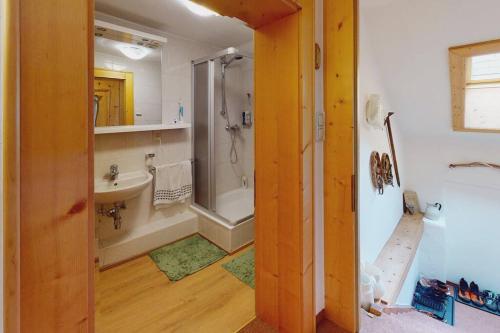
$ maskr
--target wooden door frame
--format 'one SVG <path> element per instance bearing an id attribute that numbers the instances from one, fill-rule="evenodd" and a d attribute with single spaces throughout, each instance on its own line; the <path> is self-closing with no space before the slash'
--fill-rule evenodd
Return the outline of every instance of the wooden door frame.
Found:
<path id="1" fill-rule="evenodd" d="M 2 49 L 2 64 L 3 80 L 2 84 L 3 140 L 3 176 L 3 253 L 4 257 L 3 262 L 3 324 L 4 332 L 18 332 L 20 327 L 20 316 L 19 312 L 20 302 L 20 264 L 19 224 L 20 192 L 19 169 L 20 144 L 19 127 L 20 122 L 19 115 L 19 48 L 19 0 L 3 0 L 1 5 L 3 17 L 1 24 L 2 40 L 6 42 Z"/>
<path id="2" fill-rule="evenodd" d="M 134 76 L 132 72 L 117 71 L 108 69 L 100 68 L 94 68 L 94 78 L 103 78 L 123 80 L 124 82 L 124 86 L 125 118 L 125 124 L 119 124 L 122 125 L 134 125 Z"/>
<path id="3" fill-rule="evenodd" d="M 357 161 L 357 82 L 358 0 L 324 0 L 324 87 L 324 97 L 326 122 L 326 137 L 324 145 L 324 175 L 325 201 L 324 234 L 325 250 L 325 318 L 349 332 L 359 332 L 358 272 L 359 268 L 358 230 Z"/>
<path id="4" fill-rule="evenodd" d="M 57 12 L 36 0 L 3 0 L 8 4 L 9 58 L 2 66 L 7 69 L 5 91 L 12 93 L 5 101 L 4 135 L 5 179 L 4 193 L 5 249 L 4 324 L 5 332 L 28 332 L 36 323 L 39 329 L 94 332 L 94 273 L 93 144 L 94 139 L 92 103 L 93 91 L 93 0 L 56 0 Z M 310 0 L 258 0 L 239 2 L 224 0 L 197 0 L 202 4 L 228 16 L 240 18 L 256 30 L 256 60 L 260 59 L 255 71 L 257 84 L 263 89 L 256 88 L 256 129 L 262 136 L 256 139 L 256 192 L 261 203 L 256 212 L 257 279 L 256 310 L 258 317 L 279 329 L 291 332 L 315 332 L 314 294 L 313 183 L 313 150 L 312 145 L 314 98 L 314 2 Z M 48 197 L 31 187 L 39 183 L 35 175 L 45 175 L 32 161 L 40 158 L 45 149 L 51 149 L 43 162 L 55 167 L 46 185 L 62 196 Z M 62 51 L 72 50 L 64 55 L 74 71 L 82 73 L 78 82 L 68 81 L 55 61 L 46 62 L 42 59 L 60 59 Z M 46 94 L 62 88 L 67 95 L 55 108 L 48 102 Z M 39 71 L 50 71 L 53 80 L 37 87 L 33 81 Z M 86 171 L 85 192 L 64 166 L 70 166 L 75 174 Z M 293 94 L 292 103 L 275 92 L 276 82 Z M 76 166 L 65 157 L 77 153 L 87 161 Z M 64 126 L 43 116 L 56 112 L 65 119 Z M 79 262 L 60 261 L 72 251 L 78 254 Z M 49 148 L 41 138 L 49 134 L 57 138 Z M 84 242 L 86 246 L 77 249 L 69 238 Z M 269 169 L 276 171 L 276 178 L 264 178 Z M 268 56 L 275 57 L 275 66 L 269 66 Z M 87 92 L 81 95 L 82 82 L 86 82 Z M 281 135 L 267 137 L 274 128 Z M 75 231 L 82 231 L 85 225 L 84 240 Z M 40 238 L 48 235 L 50 239 L 40 243 Z M 41 208 L 36 199 L 48 204 Z M 29 272 L 38 279 L 29 278 L 25 272 Z M 74 144 L 68 144 L 67 139 L 76 140 Z M 22 44 L 31 39 L 33 45 Z M 82 274 L 89 277 L 83 283 Z M 88 120 L 81 124 L 82 115 Z M 270 194 L 270 201 L 262 200 Z M 37 220 L 38 213 L 45 217 Z M 285 49 L 293 52 L 285 55 Z"/>

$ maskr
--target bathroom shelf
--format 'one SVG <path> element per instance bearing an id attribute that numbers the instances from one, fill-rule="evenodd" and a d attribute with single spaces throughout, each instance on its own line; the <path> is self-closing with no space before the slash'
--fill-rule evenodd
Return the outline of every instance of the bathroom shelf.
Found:
<path id="1" fill-rule="evenodd" d="M 111 134 L 115 133 L 138 132 L 151 131 L 170 130 L 191 128 L 191 123 L 178 123 L 176 124 L 169 124 L 147 125 L 137 125 L 117 126 L 101 127 L 97 127 L 93 130 L 95 134 Z"/>

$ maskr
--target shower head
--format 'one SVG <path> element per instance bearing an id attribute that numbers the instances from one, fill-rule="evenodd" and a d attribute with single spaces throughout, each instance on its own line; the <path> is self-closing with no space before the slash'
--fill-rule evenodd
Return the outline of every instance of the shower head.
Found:
<path id="1" fill-rule="evenodd" d="M 228 66 L 234 61 L 236 60 L 237 61 L 243 59 L 243 56 L 239 54 L 233 53 L 232 54 L 228 54 L 221 57 L 221 63 L 227 67 Z"/>

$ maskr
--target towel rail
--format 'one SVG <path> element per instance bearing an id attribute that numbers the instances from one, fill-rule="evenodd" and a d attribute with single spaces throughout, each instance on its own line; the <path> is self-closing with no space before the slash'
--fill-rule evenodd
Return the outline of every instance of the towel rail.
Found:
<path id="1" fill-rule="evenodd" d="M 151 175 L 152 173 L 153 179 L 152 186 L 153 198 L 153 202 L 154 200 L 154 199 L 156 191 L 156 172 L 157 168 L 153 165 L 149 165 L 148 167 L 147 165 L 148 171 Z M 189 159 L 192 169 L 191 167 L 191 172 L 193 179 L 194 177 L 194 172 L 193 167 L 194 159 Z M 149 159 L 151 159 L 155 157 L 155 154 L 146 154 L 146 160 Z M 176 163 L 179 163 L 183 161 L 180 161 Z"/>
<path id="2" fill-rule="evenodd" d="M 156 173 L 156 168 L 154 165 L 150 165 L 149 167 L 148 165 L 148 171 L 153 177 L 153 194 L 155 191 Z M 193 167 L 194 159 L 189 159 L 190 163 L 191 161 L 192 169 L 192 176 L 194 180 L 194 169 Z M 146 159 L 155 157 L 155 154 L 146 154 Z"/>
<path id="3" fill-rule="evenodd" d="M 153 165 L 149 165 L 148 167 L 148 171 L 154 176 L 155 176 L 156 167 Z M 156 156 L 155 153 L 147 153 L 145 157 L 147 161 L 147 159 L 152 159 Z M 189 159 L 192 165 L 194 163 L 194 159 Z"/>
<path id="4" fill-rule="evenodd" d="M 464 168 L 481 167 L 485 167 L 489 168 L 500 169 L 500 165 L 494 163 L 478 162 L 473 162 L 469 163 L 461 163 L 449 164 L 449 168 L 451 169 L 458 168 Z"/>

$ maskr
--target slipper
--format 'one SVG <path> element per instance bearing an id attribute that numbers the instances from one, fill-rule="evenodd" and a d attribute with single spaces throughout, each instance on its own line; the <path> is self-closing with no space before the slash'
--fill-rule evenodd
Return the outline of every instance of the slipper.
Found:
<path id="1" fill-rule="evenodd" d="M 470 299 L 472 303 L 479 307 L 481 307 L 485 305 L 484 298 L 483 300 L 482 294 L 479 290 L 479 286 L 474 282 L 471 282 L 470 287 Z"/>
<path id="2" fill-rule="evenodd" d="M 462 278 L 460 281 L 459 288 L 458 297 L 465 302 L 469 303 L 471 300 L 471 296 L 469 286 L 465 279 Z"/>
<path id="3" fill-rule="evenodd" d="M 490 310 L 494 312 L 497 312 L 498 310 L 498 302 L 500 299 L 500 297 L 495 295 L 492 291 L 488 290 L 484 290 L 482 294 L 483 296 L 485 306 Z"/>

